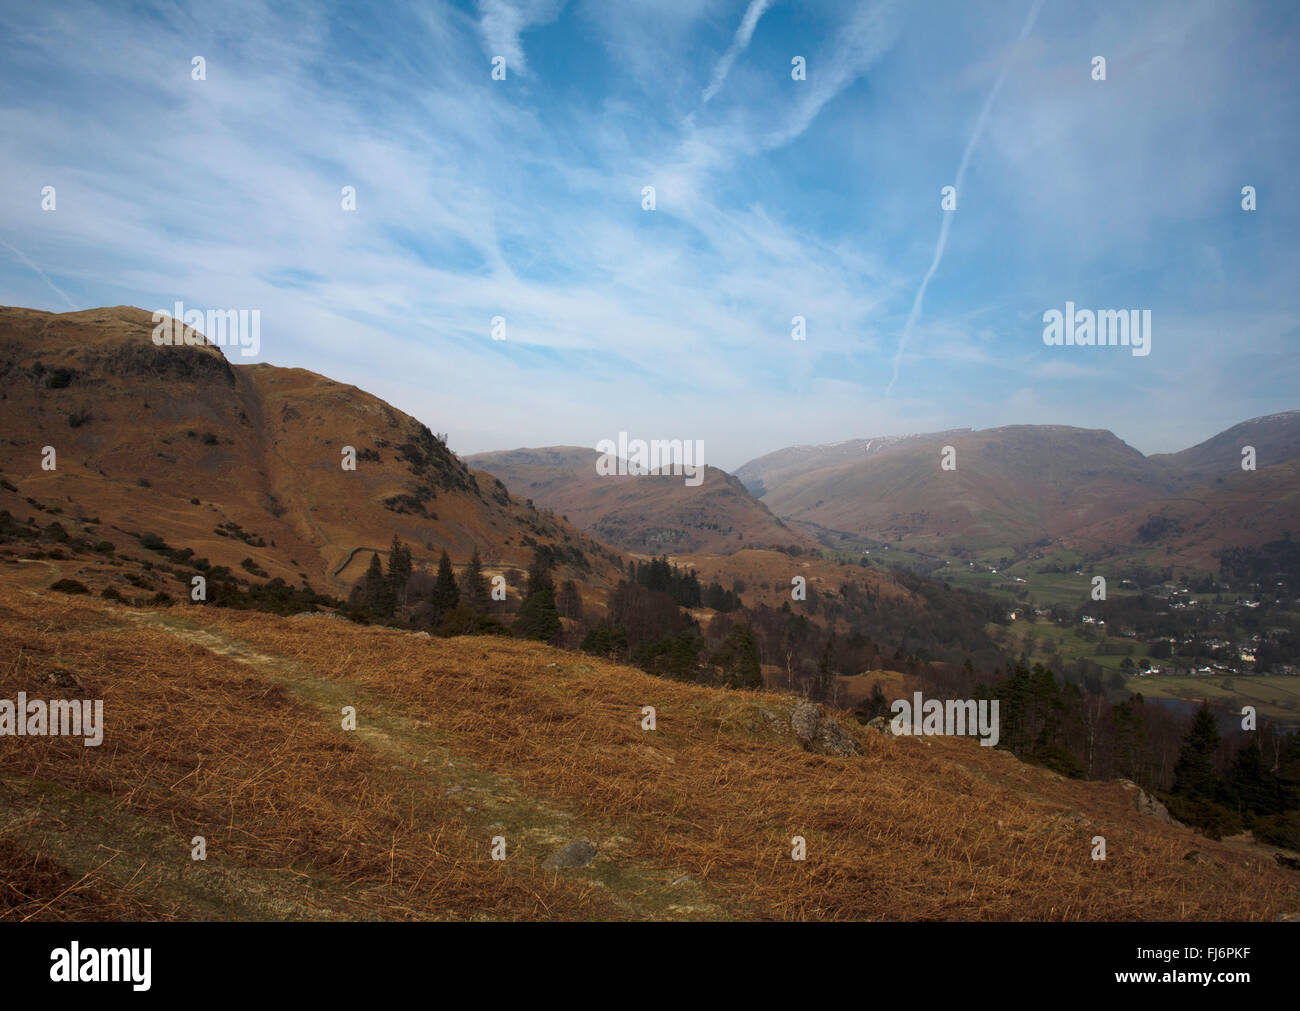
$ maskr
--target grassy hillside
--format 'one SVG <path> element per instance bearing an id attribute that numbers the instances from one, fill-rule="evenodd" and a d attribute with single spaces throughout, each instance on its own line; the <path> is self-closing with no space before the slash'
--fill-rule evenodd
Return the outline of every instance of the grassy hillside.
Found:
<path id="1" fill-rule="evenodd" d="M 135 552 L 140 534 L 158 534 L 170 546 L 238 572 L 246 559 L 269 577 L 338 594 L 362 573 L 375 551 L 385 552 L 394 534 L 412 546 L 416 567 L 435 565 L 442 549 L 463 564 L 476 546 L 493 571 L 527 567 L 538 545 L 553 547 L 562 573 L 606 586 L 622 571 L 622 557 L 563 522 L 513 498 L 494 477 L 472 471 L 427 427 L 366 392 L 305 370 L 231 363 L 213 346 L 154 346 L 150 313 L 127 306 L 63 314 L 0 308 L 0 508 L 45 526 L 57 519 L 72 534 L 111 544 L 118 555 Z M 43 466 L 46 446 L 55 450 L 53 470 Z M 348 449 L 355 451 L 355 469 L 342 466 Z"/>
<path id="2" fill-rule="evenodd" d="M 1300 908 L 1300 880 L 1253 847 L 1206 840 L 1136 813 L 1133 791 L 1119 783 L 1067 781 L 967 739 L 891 739 L 844 722 L 860 753 L 840 758 L 803 750 L 789 731 L 789 696 L 719 690 L 649 677 L 635 670 L 535 644 L 477 638 L 442 640 L 320 617 L 280 618 L 196 606 L 148 610 L 0 585 L 0 650 L 6 694 L 103 698 L 107 730 L 98 749 L 67 738 L 7 739 L 0 751 L 0 849 L 9 871 L 0 894 L 0 918 L 432 919 L 1272 919 Z M 546 865 L 559 848 L 580 839 L 595 846 L 590 865 L 565 870 Z M 657 709 L 657 730 L 641 730 L 642 706 Z M 194 836 L 206 837 L 207 861 L 190 859 Z M 1107 860 L 1089 858 L 1096 834 L 1107 839 Z M 807 840 L 807 861 L 790 859 L 795 835 Z M 356 707 L 357 730 L 340 728 L 344 706 Z M 492 838 L 505 838 L 507 860 L 491 860 Z M 1210 862 L 1182 858 L 1195 849 Z"/>

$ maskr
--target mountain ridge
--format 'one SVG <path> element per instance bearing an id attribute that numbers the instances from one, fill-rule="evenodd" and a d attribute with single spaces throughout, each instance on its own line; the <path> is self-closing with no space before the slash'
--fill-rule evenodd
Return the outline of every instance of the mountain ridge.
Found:
<path id="1" fill-rule="evenodd" d="M 737 477 L 710 465 L 705 465 L 702 482 L 695 488 L 673 473 L 600 475 L 596 465 L 602 455 L 598 450 L 569 446 L 552 446 L 472 454 L 465 460 L 498 478 L 510 489 L 562 515 L 596 538 L 617 548 L 643 554 L 730 553 L 747 548 L 799 545 L 800 549 L 811 547 L 811 542 L 779 520 L 747 490 Z"/>
<path id="2" fill-rule="evenodd" d="M 371 555 L 356 548 L 389 544 L 394 534 L 412 546 L 417 566 L 434 564 L 444 548 L 461 564 L 477 548 L 492 571 L 527 567 L 543 546 L 556 558 L 560 573 L 612 585 L 623 568 L 620 554 L 513 497 L 493 476 L 472 470 L 422 423 L 357 387 L 306 370 L 230 362 L 213 343 L 157 347 L 150 313 L 129 306 L 58 314 L 15 308 L 0 308 L 0 466 L 10 487 L 0 488 L 0 506 L 17 515 L 35 502 L 94 518 L 93 528 L 120 551 L 138 534 L 166 527 L 169 542 L 232 569 L 256 567 L 291 584 L 307 581 L 317 589 L 344 591 L 360 575 Z M 53 470 L 42 465 L 44 447 L 54 448 Z"/>
<path id="3" fill-rule="evenodd" d="M 735 472 L 778 517 L 817 536 L 912 542 L 922 549 L 1044 545 L 1096 551 L 1110 544 L 1119 552 L 1143 552 L 1155 545 L 1178 564 L 1210 568 L 1223 548 L 1266 543 L 1288 533 L 1300 493 L 1295 461 L 1300 452 L 1300 411 L 1285 411 L 1244 421 L 1178 453 L 1145 455 L 1108 430 L 1059 425 L 1013 425 L 892 437 L 875 452 L 846 453 L 844 447 L 871 446 L 876 440 L 852 440 L 823 447 L 789 447 L 752 459 Z M 1255 445 L 1257 471 L 1242 471 L 1244 446 Z M 953 469 L 943 470 L 942 454 L 951 446 Z"/>

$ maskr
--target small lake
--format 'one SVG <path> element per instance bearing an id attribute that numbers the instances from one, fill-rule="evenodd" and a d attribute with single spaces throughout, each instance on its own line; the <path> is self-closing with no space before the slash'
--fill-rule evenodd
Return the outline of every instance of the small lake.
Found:
<path id="1" fill-rule="evenodd" d="M 1146 704 L 1160 706 L 1190 719 L 1200 707 L 1201 702 L 1179 699 L 1144 697 Z M 1216 719 L 1216 724 L 1221 734 L 1238 733 L 1241 728 L 1240 706 L 1235 712 L 1211 703 L 1211 710 Z M 1300 730 L 1293 717 L 1288 717 L 1286 722 L 1281 722 L 1281 729 L 1287 732 L 1294 733 Z M 1260 717 L 1258 722 L 1264 722 L 1264 718 Z"/>

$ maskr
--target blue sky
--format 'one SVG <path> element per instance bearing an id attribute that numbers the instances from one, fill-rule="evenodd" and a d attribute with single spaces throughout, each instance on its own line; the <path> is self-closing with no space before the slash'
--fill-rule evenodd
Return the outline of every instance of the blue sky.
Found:
<path id="1" fill-rule="evenodd" d="M 448 435 L 459 453 L 635 437 L 704 439 L 707 462 L 729 469 L 781 446 L 969 426 L 1045 423 L 1109 429 L 1145 453 L 1182 449 L 1244 418 L 1300 407 L 1300 222 L 1295 181 L 1300 117 L 1300 7 L 1294 4 L 1031 2 L 881 3 L 820 0 L 435 0 L 389 4 L 1 2 L 0 11 L 0 302 L 58 311 L 116 304 L 261 309 L 261 361 L 310 369 L 374 392 Z M 1042 314 L 1071 300 L 1080 308 L 1152 310 L 1152 353 L 1044 346 Z M 947 239 L 916 313 L 917 292 L 932 264 L 946 215 Z M 955 212 L 939 206 L 966 159 Z M 807 340 L 791 340 L 793 316 L 807 318 Z M 1258 210 L 1241 209 L 1244 185 L 1256 187 Z M 356 187 L 356 211 L 340 208 L 342 187 Z M 492 317 L 506 318 L 506 341 L 490 339 Z M 58 209 L 41 210 L 41 188 L 53 185 Z M 806 81 L 791 80 L 792 57 L 805 57 Z M 656 210 L 642 210 L 642 187 L 655 186 Z M 505 57 L 506 81 L 492 80 L 492 57 Z M 1091 79 L 1096 55 L 1106 57 L 1106 81 Z M 204 57 L 206 80 L 192 80 L 193 57 Z"/>

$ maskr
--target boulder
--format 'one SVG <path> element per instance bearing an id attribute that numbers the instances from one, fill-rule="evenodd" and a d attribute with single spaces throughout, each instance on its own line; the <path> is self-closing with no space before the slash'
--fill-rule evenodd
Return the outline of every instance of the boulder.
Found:
<path id="1" fill-rule="evenodd" d="M 544 861 L 544 866 L 550 868 L 577 868 L 589 866 L 597 852 L 596 848 L 588 841 L 584 839 L 571 842 L 555 852 Z"/>
<path id="2" fill-rule="evenodd" d="M 865 724 L 869 728 L 884 736 L 895 736 L 892 727 L 892 718 L 882 715 L 872 719 Z"/>
<path id="3" fill-rule="evenodd" d="M 791 727 L 796 737 L 807 750 L 839 757 L 850 757 L 858 754 L 858 747 L 854 738 L 835 720 L 825 716 L 820 705 L 802 699 L 795 705 L 791 718 Z"/>

